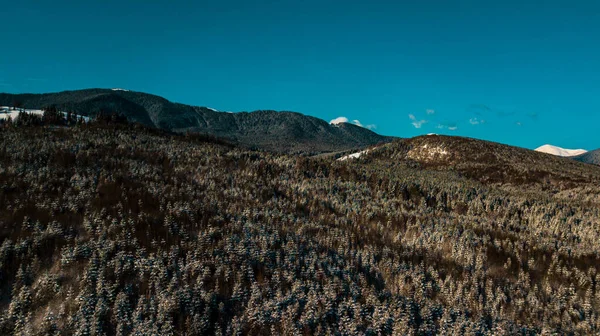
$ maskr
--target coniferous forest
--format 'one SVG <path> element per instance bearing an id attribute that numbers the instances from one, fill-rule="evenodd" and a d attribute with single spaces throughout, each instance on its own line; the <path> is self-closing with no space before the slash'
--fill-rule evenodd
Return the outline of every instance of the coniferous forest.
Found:
<path id="1" fill-rule="evenodd" d="M 164 132 L 126 123 L 115 117 L 92 122 L 53 126 L 38 122 L 11 122 L 0 127 L 0 335 L 367 335 L 600 334 L 600 196 L 598 167 L 517 148 L 468 139 L 434 136 L 400 140 L 374 148 L 358 159 L 339 161 L 334 157 L 296 156 L 244 149 L 215 138 Z"/>

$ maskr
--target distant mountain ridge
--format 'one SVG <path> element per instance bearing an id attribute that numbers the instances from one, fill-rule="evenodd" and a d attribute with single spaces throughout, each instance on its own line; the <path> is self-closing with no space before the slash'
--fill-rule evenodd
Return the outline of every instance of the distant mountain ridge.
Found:
<path id="1" fill-rule="evenodd" d="M 87 89 L 40 94 L 12 94 L 0 93 L 0 105 L 12 105 L 17 101 L 23 108 L 40 108 L 51 106 L 85 116 L 93 116 L 101 110 L 122 113 L 131 121 L 146 125 L 176 132 L 194 132 L 212 135 L 228 139 L 240 144 L 272 151 L 295 153 L 318 153 L 338 151 L 360 148 L 380 143 L 391 141 L 392 137 L 383 136 L 365 128 L 347 123 L 332 125 L 324 120 L 294 112 L 260 111 L 231 113 L 219 112 L 207 107 L 200 107 L 171 102 L 164 98 L 150 94 L 119 89 Z"/>
<path id="2" fill-rule="evenodd" d="M 580 155 L 573 157 L 572 159 L 589 164 L 600 165 L 600 149 L 590 151 Z"/>
<path id="3" fill-rule="evenodd" d="M 547 144 L 534 149 L 536 151 L 563 157 L 571 157 L 583 154 L 587 152 L 586 150 L 582 149 L 566 149 L 559 147 Z"/>

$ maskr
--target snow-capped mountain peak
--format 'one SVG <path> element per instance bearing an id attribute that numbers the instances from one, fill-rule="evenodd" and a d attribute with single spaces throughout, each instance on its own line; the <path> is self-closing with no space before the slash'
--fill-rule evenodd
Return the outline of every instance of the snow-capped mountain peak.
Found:
<path id="1" fill-rule="evenodd" d="M 566 149 L 551 145 L 547 144 L 546 144 L 535 149 L 535 151 L 541 152 L 558 156 L 565 157 L 570 157 L 580 155 L 586 153 L 587 151 L 583 149 Z"/>

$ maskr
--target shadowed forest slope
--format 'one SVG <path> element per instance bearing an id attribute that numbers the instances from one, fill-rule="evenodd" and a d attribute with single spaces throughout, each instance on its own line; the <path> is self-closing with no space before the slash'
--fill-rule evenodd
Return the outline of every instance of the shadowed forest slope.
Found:
<path id="1" fill-rule="evenodd" d="M 600 149 L 590 151 L 581 155 L 572 158 L 575 160 L 582 162 L 596 165 L 600 165 Z"/>
<path id="2" fill-rule="evenodd" d="M 313 154 L 353 149 L 390 141 L 393 138 L 380 135 L 370 130 L 348 123 L 332 125 L 321 119 L 293 112 L 262 111 L 233 113 L 221 112 L 205 107 L 192 106 L 171 102 L 161 97 L 140 92 L 105 89 L 88 89 L 41 94 L 0 94 L 0 106 L 12 106 L 16 105 L 26 108 L 41 108 L 54 106 L 63 111 L 69 111 L 79 115 L 93 117 L 101 111 L 111 113 L 115 112 L 125 115 L 130 122 L 136 122 L 152 127 L 178 132 L 193 132 L 225 138 L 245 146 L 279 152 Z"/>

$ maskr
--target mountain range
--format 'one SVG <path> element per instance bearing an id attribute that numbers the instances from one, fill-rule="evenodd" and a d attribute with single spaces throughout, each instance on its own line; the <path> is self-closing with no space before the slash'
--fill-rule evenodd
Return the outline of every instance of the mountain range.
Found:
<path id="1" fill-rule="evenodd" d="M 600 165 L 600 149 L 590 151 L 580 155 L 573 157 L 573 159 L 582 162 L 590 164 Z"/>
<path id="2" fill-rule="evenodd" d="M 214 136 L 242 146 L 276 152 L 287 153 L 317 154 L 322 153 L 345 153 L 389 142 L 397 138 L 378 134 L 368 129 L 349 123 L 340 123 L 332 124 L 318 118 L 295 112 L 264 110 L 249 112 L 221 112 L 211 108 L 175 103 L 155 95 L 121 89 L 86 89 L 80 90 L 38 94 L 16 94 L 0 93 L 0 106 L 17 106 L 27 109 L 39 109 L 51 106 L 83 116 L 92 117 L 101 111 L 111 113 L 120 113 L 126 116 L 129 121 L 169 131 L 180 133 L 190 132 Z M 600 165 L 600 150 L 588 152 L 582 149 L 566 149 L 551 145 L 544 145 L 535 150 L 539 152 L 570 158 L 581 162 Z"/>
<path id="3" fill-rule="evenodd" d="M 278 152 L 311 154 L 349 150 L 391 141 L 392 137 L 383 136 L 365 128 L 348 123 L 342 123 L 333 125 L 321 119 L 294 112 L 280 112 L 268 110 L 236 113 L 220 112 L 210 108 L 194 106 L 171 102 L 164 98 L 154 95 L 120 89 L 87 89 L 43 94 L 0 94 L 0 105 L 15 106 L 32 109 L 54 106 L 61 110 L 92 117 L 100 111 L 122 113 L 131 121 L 174 132 L 192 132 L 212 135 L 244 146 Z"/>

